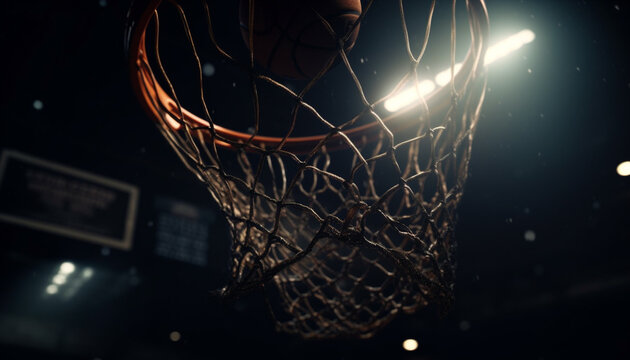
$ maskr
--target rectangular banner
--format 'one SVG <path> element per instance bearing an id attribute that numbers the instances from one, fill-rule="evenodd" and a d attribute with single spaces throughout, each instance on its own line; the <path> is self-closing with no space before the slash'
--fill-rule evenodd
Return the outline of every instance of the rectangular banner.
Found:
<path id="1" fill-rule="evenodd" d="M 131 248 L 139 195 L 139 189 L 135 186 L 44 160 L 11 150 L 4 150 L 0 162 L 0 220 L 76 239 L 92 242 L 111 247 L 126 250 Z"/>

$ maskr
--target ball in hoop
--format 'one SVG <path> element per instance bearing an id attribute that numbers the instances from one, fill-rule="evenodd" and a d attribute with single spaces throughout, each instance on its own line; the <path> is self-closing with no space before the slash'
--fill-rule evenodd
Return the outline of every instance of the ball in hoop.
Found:
<path id="1" fill-rule="evenodd" d="M 261 0 L 251 2 L 252 10 L 250 11 L 250 0 L 240 0 L 239 12 L 241 32 L 247 46 L 253 45 L 253 56 L 260 65 L 281 76 L 296 79 L 312 79 L 337 56 L 339 40 L 343 40 L 344 51 L 348 51 L 353 47 L 358 34 L 359 27 L 357 21 L 361 13 L 361 0 Z M 253 21 L 253 30 L 249 29 L 250 21 Z M 250 32 L 254 37 L 250 40 Z"/>

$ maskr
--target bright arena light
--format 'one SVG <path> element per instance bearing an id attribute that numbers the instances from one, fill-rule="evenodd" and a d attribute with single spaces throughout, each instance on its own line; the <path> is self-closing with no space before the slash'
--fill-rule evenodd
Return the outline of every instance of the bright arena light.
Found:
<path id="1" fill-rule="evenodd" d="M 621 176 L 629 176 L 630 174 L 630 161 L 624 161 L 617 166 L 617 173 Z"/>
<path id="2" fill-rule="evenodd" d="M 75 271 L 75 265 L 71 262 L 65 262 L 61 264 L 59 271 L 60 274 L 69 274 Z"/>
<path id="3" fill-rule="evenodd" d="M 54 284 L 51 284 L 46 287 L 46 292 L 51 295 L 53 295 L 57 293 L 58 291 L 58 286 Z"/>
<path id="4" fill-rule="evenodd" d="M 418 348 L 418 344 L 417 340 L 413 339 L 407 339 L 403 341 L 402 345 L 405 351 L 414 351 Z"/>
<path id="5" fill-rule="evenodd" d="M 436 87 L 435 83 L 430 80 L 424 80 L 419 83 L 417 87 L 413 86 L 408 88 L 397 95 L 387 100 L 384 105 L 387 110 L 391 112 L 394 112 L 412 103 L 421 97 L 425 96 L 432 92 Z"/>
<path id="6" fill-rule="evenodd" d="M 505 56 L 519 49 L 523 46 L 527 44 L 532 42 L 535 38 L 535 34 L 529 29 L 525 29 L 503 40 L 488 48 L 485 57 L 485 65 L 488 65 Z"/>
<path id="7" fill-rule="evenodd" d="M 66 283 L 67 279 L 66 275 L 64 274 L 57 274 L 53 277 L 52 282 L 57 285 L 62 285 Z"/>
<path id="8" fill-rule="evenodd" d="M 451 80 L 451 70 L 450 67 L 436 74 L 435 83 L 430 80 L 425 80 L 420 82 L 418 92 L 413 86 L 409 87 L 387 100 L 384 105 L 386 110 L 390 112 L 395 112 L 418 101 L 422 97 L 427 95 L 433 91 L 438 86 L 442 87 L 448 84 Z M 528 29 L 525 29 L 513 35 L 512 35 L 488 48 L 484 60 L 486 66 L 502 58 L 519 49 L 523 46 L 532 42 L 535 38 L 534 32 Z M 461 63 L 454 64 L 454 75 L 463 67 Z"/>

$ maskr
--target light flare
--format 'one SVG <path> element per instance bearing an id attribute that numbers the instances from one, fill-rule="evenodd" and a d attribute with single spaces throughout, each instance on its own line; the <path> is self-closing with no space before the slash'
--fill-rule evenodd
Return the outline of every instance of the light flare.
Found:
<path id="1" fill-rule="evenodd" d="M 421 98 L 430 94 L 438 87 L 443 87 L 451 82 L 451 69 L 450 67 L 436 74 L 435 81 L 427 80 L 420 81 L 418 90 L 415 86 L 408 87 L 385 101 L 384 108 L 390 112 L 395 112 L 417 102 Z M 508 55 L 519 49 L 525 45 L 532 42 L 535 38 L 534 32 L 528 29 L 524 29 L 519 32 L 508 37 L 489 47 L 484 58 L 484 65 L 487 66 Z M 454 65 L 454 74 L 456 75 L 462 66 L 461 62 Z"/>

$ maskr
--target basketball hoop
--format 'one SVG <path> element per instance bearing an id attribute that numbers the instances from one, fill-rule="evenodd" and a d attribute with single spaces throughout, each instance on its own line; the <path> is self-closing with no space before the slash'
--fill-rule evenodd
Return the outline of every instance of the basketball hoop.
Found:
<path id="1" fill-rule="evenodd" d="M 401 110 L 382 116 L 381 106 L 408 86 L 419 89 L 419 66 L 428 43 L 436 1 L 429 3 L 421 48 L 414 55 L 402 0 L 397 5 L 410 69 L 390 94 L 371 102 L 353 68 L 351 58 L 339 40 L 337 63 L 350 77 L 361 104 L 355 115 L 337 123 L 327 118 L 306 98 L 313 87 L 322 83 L 334 61 L 296 92 L 280 80 L 259 70 L 251 55 L 242 59 L 225 49 L 216 37 L 211 7 L 203 0 L 198 6 L 205 20 L 205 35 L 195 34 L 188 15 L 193 13 L 178 1 L 143 0 L 131 5 L 126 43 L 134 89 L 145 109 L 184 164 L 205 184 L 230 225 L 233 244 L 231 280 L 220 294 L 231 298 L 255 289 L 264 289 L 278 329 L 312 339 L 345 336 L 369 337 L 400 313 L 411 313 L 433 302 L 446 310 L 452 303 L 455 265 L 453 233 L 457 208 L 467 176 L 473 136 L 480 114 L 485 88 L 483 60 L 487 45 L 488 19 L 483 0 L 466 1 L 471 46 L 461 66 L 455 64 L 455 0 L 451 13 L 450 82 Z M 210 43 L 216 59 L 232 64 L 236 72 L 249 80 L 250 94 L 240 102 L 253 108 L 247 132 L 228 128 L 209 108 L 197 41 L 203 36 Z M 177 15 L 186 38 L 198 95 L 201 100 L 201 116 L 185 109 L 181 95 L 162 59 L 167 49 L 160 45 L 160 16 L 169 9 Z M 291 109 L 280 123 L 287 124 L 277 135 L 262 134 L 261 87 L 290 99 Z M 294 136 L 302 113 L 326 130 L 314 135 Z M 371 14 L 372 1 L 365 1 L 357 25 Z M 335 34 L 325 18 L 320 16 L 322 22 L 340 41 L 348 34 Z"/>

